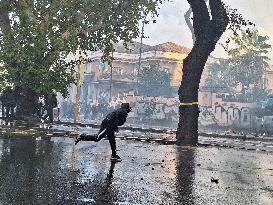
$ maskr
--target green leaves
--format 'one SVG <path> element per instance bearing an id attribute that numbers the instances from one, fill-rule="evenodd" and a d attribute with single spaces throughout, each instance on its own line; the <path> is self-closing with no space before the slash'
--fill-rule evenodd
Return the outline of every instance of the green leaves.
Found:
<path id="1" fill-rule="evenodd" d="M 162 69 L 159 64 L 158 62 L 149 62 L 149 66 L 144 68 L 139 74 L 139 83 L 138 87 L 139 93 L 140 95 L 149 96 L 169 96 L 171 92 L 170 79 L 170 75 L 167 71 Z"/>
<path id="2" fill-rule="evenodd" d="M 0 65 L 0 93 L 2 93 L 8 85 L 9 86 L 13 86 L 13 84 L 11 82 L 10 76 L 7 70 L 4 66 L 5 65 Z"/>
<path id="3" fill-rule="evenodd" d="M 228 79 L 229 73 L 229 64 L 227 60 L 220 60 L 219 62 L 209 65 L 208 66 L 208 78 L 207 76 L 205 87 L 208 89 L 216 91 L 222 91 L 228 88 L 231 84 L 229 77 Z"/>
<path id="4" fill-rule="evenodd" d="M 268 64 L 269 58 L 265 55 L 268 53 L 268 49 L 272 47 L 268 42 L 268 37 L 260 35 L 256 29 L 252 31 L 248 30 L 238 35 L 234 35 L 231 39 L 233 40 L 235 47 L 229 50 L 230 59 L 221 61 L 208 67 L 209 75 L 206 84 L 206 86 L 214 87 L 215 88 L 223 86 L 231 88 L 240 85 L 242 88 L 242 93 L 245 94 L 250 91 L 252 96 L 254 100 L 259 99 L 256 97 L 263 96 L 269 92 L 264 89 L 264 86 L 262 80 L 264 72 L 268 67 L 270 65 Z M 259 92 L 264 94 L 258 95 Z"/>
<path id="5" fill-rule="evenodd" d="M 21 0 L 13 2 L 8 9 L 11 17 L 10 22 L 10 28 L 2 29 L 6 31 L 0 36 L 1 40 L 0 49 L 0 60 L 6 64 L 6 68 L 11 77 L 11 81 L 15 83 L 15 85 L 35 90 L 41 95 L 51 94 L 53 92 L 60 92 L 65 96 L 67 93 L 67 87 L 74 82 L 74 75 L 73 68 L 68 67 L 65 58 L 70 53 L 76 53 L 79 49 L 83 51 L 91 50 L 103 50 L 103 61 L 111 61 L 110 56 L 114 49 L 112 44 L 121 40 L 126 44 L 130 42 L 139 35 L 138 22 L 143 19 L 148 15 L 157 16 L 158 5 L 163 1 L 157 0 L 130 0 L 126 1 L 110 0 L 57 0 L 45 1 L 39 0 L 35 1 L 25 0 Z M 4 7 L 4 1 L 0 1 L 0 8 Z"/>
<path id="6" fill-rule="evenodd" d="M 272 47 L 268 43 L 268 37 L 259 35 L 257 30 L 249 31 L 243 32 L 239 35 L 233 37 L 236 47 L 230 50 L 230 54 L 232 57 L 230 60 L 230 75 L 234 77 L 234 82 L 240 83 L 248 88 L 251 85 L 255 84 L 259 84 L 262 78 L 264 72 L 268 66 L 268 62 L 269 58 L 266 55 L 268 51 L 267 50 Z"/>

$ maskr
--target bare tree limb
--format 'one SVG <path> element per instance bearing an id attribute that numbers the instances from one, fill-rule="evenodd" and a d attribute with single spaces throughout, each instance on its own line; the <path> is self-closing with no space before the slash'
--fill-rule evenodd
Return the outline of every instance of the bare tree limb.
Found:
<path id="1" fill-rule="evenodd" d="M 190 7 L 189 10 L 185 13 L 184 17 L 187 25 L 191 32 L 192 36 L 193 44 L 194 44 L 196 40 L 194 32 L 194 30 L 191 20 L 191 16 L 192 10 Z"/>
<path id="2" fill-rule="evenodd" d="M 209 4 L 210 4 L 212 18 L 211 23 L 211 28 L 215 31 L 213 31 L 216 37 L 220 36 L 219 37 L 217 40 L 218 40 L 226 29 L 227 26 L 229 22 L 229 19 L 226 10 L 222 1 L 218 0 L 209 0 Z"/>
<path id="3" fill-rule="evenodd" d="M 193 26 L 192 23 L 191 15 L 192 11 L 192 10 L 191 6 L 188 11 L 185 13 L 184 18 L 189 29 L 190 29 L 192 36 L 193 44 L 195 43 L 196 39 Z M 205 3 L 209 0 L 204 0 L 205 2 Z"/>
<path id="4" fill-rule="evenodd" d="M 204 0 L 187 0 L 191 7 L 193 14 L 193 25 L 195 37 L 196 39 L 204 34 L 205 30 L 206 31 L 210 21 L 210 17 L 209 15 L 207 6 Z"/>

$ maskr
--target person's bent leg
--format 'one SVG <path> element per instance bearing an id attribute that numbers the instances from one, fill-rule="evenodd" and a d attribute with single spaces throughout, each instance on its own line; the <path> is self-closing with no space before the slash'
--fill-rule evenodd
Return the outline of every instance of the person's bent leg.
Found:
<path id="1" fill-rule="evenodd" d="M 90 136 L 89 134 L 89 136 L 85 134 L 82 134 L 76 138 L 75 143 L 76 146 L 78 143 L 78 142 L 83 141 L 92 141 L 97 142 L 99 141 L 107 135 L 108 135 L 108 134 L 110 130 L 108 128 L 107 130 L 106 124 L 107 126 L 106 121 L 102 121 L 100 128 L 100 129 L 97 136 Z"/>
<path id="2" fill-rule="evenodd" d="M 108 126 L 108 124 L 106 120 L 103 120 L 100 126 L 100 129 L 97 136 L 97 141 L 99 141 L 107 135 L 109 135 L 111 132 L 111 130 Z"/>
<path id="3" fill-rule="evenodd" d="M 8 104 L 6 107 L 6 115 L 5 113 L 7 119 L 8 118 L 10 117 L 10 112 L 11 108 Z"/>
<path id="4" fill-rule="evenodd" d="M 112 156 L 116 156 L 117 155 L 116 150 L 116 142 L 115 138 L 114 133 L 112 133 L 108 135 L 108 138 L 110 145 L 112 153 Z"/>
<path id="5" fill-rule="evenodd" d="M 95 135 L 87 135 L 83 133 L 84 134 L 82 134 L 76 138 L 75 143 L 76 146 L 78 143 L 78 142 L 83 141 L 92 141 L 97 142 L 97 136 Z"/>
<path id="6" fill-rule="evenodd" d="M 53 123 L 53 108 L 50 108 L 49 111 L 49 119 L 50 123 Z"/>
<path id="7" fill-rule="evenodd" d="M 122 159 L 117 155 L 116 148 L 116 141 L 115 137 L 114 132 L 113 132 L 109 134 L 108 137 L 112 153 L 111 160 L 112 161 L 122 161 Z"/>

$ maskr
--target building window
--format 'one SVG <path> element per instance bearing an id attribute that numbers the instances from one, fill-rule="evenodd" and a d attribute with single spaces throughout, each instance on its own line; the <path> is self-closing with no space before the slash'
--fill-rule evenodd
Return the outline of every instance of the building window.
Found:
<path id="1" fill-rule="evenodd" d="M 245 115 L 243 119 L 244 122 L 247 122 L 247 115 Z"/>
<path id="2" fill-rule="evenodd" d="M 169 70 L 165 68 L 162 70 L 167 73 L 169 73 Z"/>
<path id="3" fill-rule="evenodd" d="M 120 67 L 113 67 L 113 72 L 114 70 L 115 74 L 119 75 L 123 75 L 123 69 Z"/>

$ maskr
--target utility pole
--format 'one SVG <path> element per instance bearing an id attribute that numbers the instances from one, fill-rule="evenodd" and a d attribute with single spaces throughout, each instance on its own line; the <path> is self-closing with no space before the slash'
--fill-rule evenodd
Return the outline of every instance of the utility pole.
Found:
<path id="1" fill-rule="evenodd" d="M 142 50 L 143 41 L 144 33 L 144 26 L 146 21 L 145 18 L 142 22 L 142 27 L 141 31 L 140 44 L 139 55 L 139 59 L 138 63 L 137 72 L 136 83 L 134 96 L 135 100 L 135 104 L 136 108 L 134 112 L 134 122 L 135 122 L 137 114 L 137 100 L 136 95 L 140 94 L 139 93 L 138 89 L 139 83 L 139 75 L 141 67 Z"/>
<path id="2" fill-rule="evenodd" d="M 143 41 L 144 33 L 144 27 L 146 19 L 145 21 L 145 18 L 142 22 L 141 36 L 140 41 L 139 57 L 139 59 L 137 71 L 137 76 L 136 89 L 136 93 L 138 96 L 138 92 L 139 78 L 139 74 L 141 67 L 142 50 Z"/>

